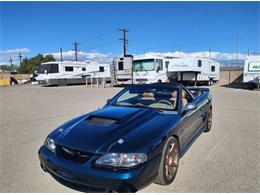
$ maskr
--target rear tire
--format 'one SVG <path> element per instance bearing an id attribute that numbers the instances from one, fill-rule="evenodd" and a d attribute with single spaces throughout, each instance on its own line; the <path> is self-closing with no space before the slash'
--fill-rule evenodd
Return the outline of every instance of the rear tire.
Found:
<path id="1" fill-rule="evenodd" d="M 209 115 L 207 117 L 206 128 L 204 132 L 209 132 L 211 130 L 212 124 L 212 108 L 210 108 L 207 115 Z"/>
<path id="2" fill-rule="evenodd" d="M 179 160 L 179 144 L 176 138 L 172 137 L 169 137 L 164 146 L 164 149 L 163 149 L 161 162 L 158 169 L 158 173 L 157 177 L 154 182 L 155 183 L 161 185 L 168 185 L 172 183 L 173 182 L 178 170 Z"/>

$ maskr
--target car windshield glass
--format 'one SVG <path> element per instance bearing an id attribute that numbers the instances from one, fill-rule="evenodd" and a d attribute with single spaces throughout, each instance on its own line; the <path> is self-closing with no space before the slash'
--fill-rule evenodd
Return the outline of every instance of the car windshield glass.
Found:
<path id="1" fill-rule="evenodd" d="M 141 107 L 145 107 L 162 110 L 166 110 L 177 111 L 178 105 L 178 92 L 177 88 L 171 86 L 153 85 L 131 85 L 122 90 L 116 97 L 111 100 L 111 104 L 116 105 L 122 106 Z"/>
<path id="2" fill-rule="evenodd" d="M 150 71 L 154 70 L 155 62 L 154 64 L 154 59 L 146 59 L 144 60 L 134 60 L 133 63 L 133 71 Z"/>

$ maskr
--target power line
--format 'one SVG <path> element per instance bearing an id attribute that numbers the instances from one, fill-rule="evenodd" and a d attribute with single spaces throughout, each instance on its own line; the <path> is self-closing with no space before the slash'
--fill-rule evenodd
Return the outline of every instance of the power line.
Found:
<path id="1" fill-rule="evenodd" d="M 118 39 L 123 41 L 123 48 L 124 58 L 127 54 L 126 47 L 126 45 L 128 41 L 126 37 L 126 32 L 129 32 L 128 29 L 122 28 L 124 29 L 120 29 L 118 30 L 123 32 L 123 40 L 122 38 Z"/>

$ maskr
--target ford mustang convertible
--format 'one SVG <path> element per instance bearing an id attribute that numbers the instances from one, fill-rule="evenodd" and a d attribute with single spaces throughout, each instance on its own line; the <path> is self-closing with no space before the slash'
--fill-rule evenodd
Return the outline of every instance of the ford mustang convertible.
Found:
<path id="1" fill-rule="evenodd" d="M 56 128 L 48 135 L 43 145 L 39 150 L 39 154 L 40 164 L 43 170 L 51 174 L 56 180 L 64 185 L 74 189 L 82 191 L 109 192 L 134 192 L 145 187 L 153 182 L 162 185 L 168 185 L 172 183 L 176 175 L 178 168 L 180 159 L 198 136 L 203 132 L 207 132 L 211 129 L 212 121 L 212 106 L 211 97 L 209 89 L 203 88 L 187 88 L 180 84 L 175 83 L 167 84 L 161 84 L 129 85 L 123 89 L 111 99 L 107 100 L 106 105 L 102 108 L 75 118 Z"/>

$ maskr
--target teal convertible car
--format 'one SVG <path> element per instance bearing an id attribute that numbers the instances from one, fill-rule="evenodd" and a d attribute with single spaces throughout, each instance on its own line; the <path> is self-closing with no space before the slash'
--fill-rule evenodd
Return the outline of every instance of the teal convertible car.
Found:
<path id="1" fill-rule="evenodd" d="M 39 154 L 40 164 L 43 170 L 49 173 L 58 181 L 68 187 L 82 191 L 109 192 L 134 192 L 154 182 L 161 185 L 168 185 L 172 183 L 177 173 L 180 159 L 198 136 L 203 132 L 207 132 L 211 129 L 212 121 L 212 103 L 209 89 L 203 88 L 187 88 L 180 84 L 175 83 L 167 84 L 161 84 L 134 85 L 129 85 L 123 89 L 111 99 L 109 99 L 104 107 L 98 110 L 83 115 L 69 121 L 53 130 L 47 137 L 44 143 L 39 150 Z"/>

